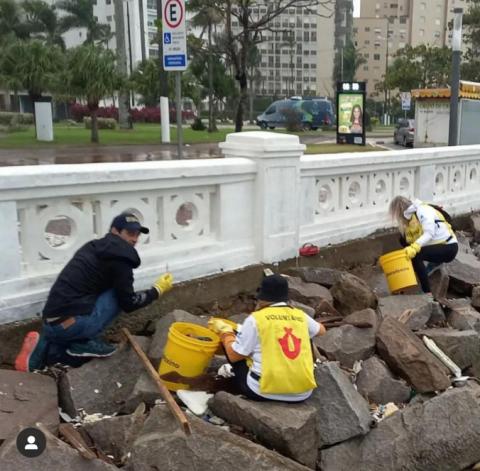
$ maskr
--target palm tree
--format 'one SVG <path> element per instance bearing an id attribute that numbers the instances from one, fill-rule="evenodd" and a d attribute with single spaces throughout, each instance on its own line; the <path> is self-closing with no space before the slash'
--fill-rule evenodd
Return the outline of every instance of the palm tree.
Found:
<path id="1" fill-rule="evenodd" d="M 0 0 L 0 37 L 3 37 L 13 35 L 18 38 L 25 39 L 29 37 L 29 33 L 28 26 L 23 21 L 22 16 L 22 12 L 18 4 L 13 0 Z"/>
<path id="2" fill-rule="evenodd" d="M 85 43 L 99 42 L 104 43 L 108 42 L 113 37 L 109 25 L 99 23 L 93 12 L 93 7 L 96 2 L 93 0 L 61 0 L 56 4 L 58 8 L 65 11 L 67 15 L 61 18 L 61 24 L 65 31 L 74 28 L 87 28 L 87 35 Z"/>
<path id="3" fill-rule="evenodd" d="M 23 4 L 23 9 L 26 15 L 26 24 L 28 27 L 31 35 L 39 38 L 43 38 L 50 44 L 54 44 L 65 50 L 65 43 L 61 35 L 66 31 L 62 24 L 61 20 L 59 19 L 55 5 L 50 5 L 42 0 L 25 0 Z"/>
<path id="4" fill-rule="evenodd" d="M 142 96 L 142 101 L 145 106 L 152 107 L 157 107 L 160 99 L 161 85 L 158 79 L 159 71 L 159 67 L 158 60 L 154 58 L 151 58 L 138 65 L 130 77 L 131 84 L 133 89 Z"/>
<path id="5" fill-rule="evenodd" d="M 94 44 L 85 44 L 68 51 L 66 86 L 68 93 L 72 96 L 82 98 L 86 100 L 92 122 L 91 123 L 91 142 L 95 143 L 99 143 L 97 115 L 100 100 L 107 96 L 110 96 L 123 85 L 124 78 L 118 74 L 115 61 L 115 56 L 114 52 Z"/>
<path id="6" fill-rule="evenodd" d="M 63 69 L 63 54 L 61 50 L 58 46 L 48 45 L 41 41 L 36 39 L 28 40 L 19 40 L 17 39 L 5 47 L 0 58 L 0 75 L 4 83 L 11 89 L 15 91 L 22 90 L 27 90 L 32 103 L 39 100 L 45 91 L 52 91 L 56 89 L 59 72 Z"/>
<path id="7" fill-rule="evenodd" d="M 212 35 L 214 26 L 223 20 L 223 16 L 218 8 L 218 0 L 191 0 L 189 3 L 189 10 L 197 12 L 192 19 L 192 26 L 202 28 L 202 32 L 201 37 L 207 30 L 207 43 L 208 65 L 208 99 L 209 107 L 208 128 L 208 132 L 213 132 L 217 131 L 214 113 L 213 67 L 213 50 Z"/>

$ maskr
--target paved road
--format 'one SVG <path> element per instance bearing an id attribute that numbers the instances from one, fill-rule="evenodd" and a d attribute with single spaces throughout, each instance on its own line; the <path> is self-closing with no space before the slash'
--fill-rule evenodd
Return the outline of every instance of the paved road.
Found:
<path id="1" fill-rule="evenodd" d="M 35 149 L 31 148 L 25 149 L 0 149 L 0 166 L 64 164 L 111 162 L 120 162 L 166 160 L 172 160 L 177 159 L 177 146 L 173 144 L 150 145 L 96 146 L 75 147 L 63 146 Z M 184 146 L 184 159 L 212 158 L 220 158 L 222 155 L 217 143 L 203 143 Z M 335 132 L 319 132 L 314 135 L 300 136 L 300 141 L 305 144 L 318 144 L 335 141 Z M 393 139 L 384 134 L 373 134 L 368 136 L 369 141 L 378 142 L 385 142 L 385 148 L 401 148 L 393 145 Z"/>

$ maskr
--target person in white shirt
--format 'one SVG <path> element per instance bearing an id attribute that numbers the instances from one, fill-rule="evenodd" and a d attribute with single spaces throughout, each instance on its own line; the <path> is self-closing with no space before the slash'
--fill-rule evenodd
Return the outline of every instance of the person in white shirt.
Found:
<path id="1" fill-rule="evenodd" d="M 325 327 L 311 318 L 302 310 L 294 308 L 288 304 L 288 283 L 285 277 L 278 275 L 272 275 L 264 278 L 257 292 L 257 301 L 256 309 L 244 322 L 239 333 L 235 334 L 231 326 L 220 319 L 212 318 L 209 322 L 209 327 L 220 335 L 227 357 L 232 365 L 236 384 L 241 393 L 251 400 L 273 400 L 289 402 L 299 402 L 308 398 L 316 385 L 314 378 L 312 352 L 310 338 L 325 334 Z"/>
<path id="2" fill-rule="evenodd" d="M 412 201 L 402 196 L 397 196 L 390 202 L 389 213 L 397 223 L 402 236 L 400 241 L 405 248 L 405 254 L 410 259 L 421 286 L 423 292 L 431 294 L 431 289 L 428 277 L 432 270 L 443 263 L 449 263 L 456 257 L 458 250 L 458 242 L 454 232 L 443 214 L 436 208 L 417 199 Z M 426 267 L 425 262 L 430 262 Z"/>

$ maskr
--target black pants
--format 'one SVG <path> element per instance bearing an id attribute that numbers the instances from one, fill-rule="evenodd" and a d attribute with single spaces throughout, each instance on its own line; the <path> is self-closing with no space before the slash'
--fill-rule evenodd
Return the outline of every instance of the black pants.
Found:
<path id="1" fill-rule="evenodd" d="M 245 396 L 249 399 L 257 401 L 267 401 L 269 400 L 257 394 L 248 387 L 247 381 L 247 377 L 249 372 L 249 368 L 247 365 L 246 360 L 242 360 L 237 362 L 231 363 L 233 371 L 235 375 L 234 379 L 235 385 L 238 390 L 241 394 Z"/>
<path id="2" fill-rule="evenodd" d="M 441 263 L 449 263 L 456 257 L 458 250 L 458 243 L 453 243 L 451 244 L 436 244 L 422 247 L 420 251 L 412 260 L 412 264 L 421 286 L 423 292 L 431 292 L 430 282 L 429 284 L 428 276 L 424 262 Z M 400 241 L 403 247 L 407 245 L 405 239 L 401 238 Z"/>

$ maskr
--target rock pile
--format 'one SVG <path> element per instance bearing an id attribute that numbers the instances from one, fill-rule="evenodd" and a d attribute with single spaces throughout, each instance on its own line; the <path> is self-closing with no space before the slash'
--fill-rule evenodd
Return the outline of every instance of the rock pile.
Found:
<path id="1" fill-rule="evenodd" d="M 440 303 L 424 295 L 390 296 L 372 285 L 378 278 L 370 275 L 366 281 L 351 273 L 321 267 L 289 269 L 288 278 L 291 299 L 311 315 L 331 326 L 325 336 L 315 338 L 314 342 L 324 360 L 315 364 L 317 387 L 309 400 L 299 404 L 251 401 L 224 391 L 217 392 L 209 401 L 207 414 L 199 418 L 189 414 L 192 436 L 186 436 L 160 397 L 158 390 L 129 346 L 125 344 L 111 358 L 92 361 L 77 369 L 51 370 L 50 375 L 28 374 L 0 369 L 0 451 L 1 471 L 30 469 L 31 463 L 17 452 L 15 442 L 19 430 L 27 424 L 40 423 L 47 438 L 47 448 L 35 463 L 39 470 L 100 470 L 123 469 L 128 471 L 196 469 L 237 470 L 305 470 L 336 471 L 453 470 L 468 469 L 480 461 L 480 387 L 474 379 L 466 381 L 457 388 L 452 388 L 451 373 L 425 345 L 421 337 L 428 336 L 461 368 L 463 375 L 480 376 L 480 274 L 480 264 L 475 253 L 479 230 L 477 225 L 472 248 L 463 241 L 461 255 L 454 263 L 434 272 L 436 288 L 443 293 Z M 207 324 L 205 319 L 177 309 L 158 320 L 152 338 L 136 337 L 155 367 L 161 359 L 169 326 L 177 321 Z M 61 420 L 71 421 L 97 458 L 89 460 L 57 436 L 60 422 L 57 405 L 61 406 Z M 242 321 L 247 313 L 241 308 L 232 318 Z"/>

